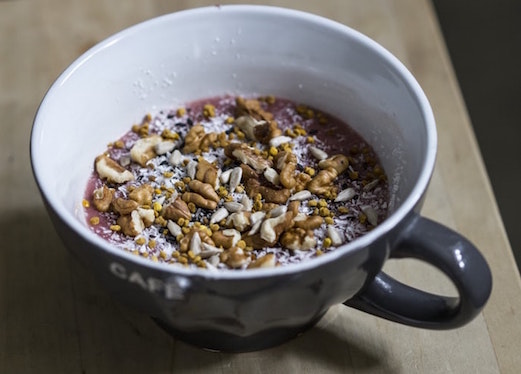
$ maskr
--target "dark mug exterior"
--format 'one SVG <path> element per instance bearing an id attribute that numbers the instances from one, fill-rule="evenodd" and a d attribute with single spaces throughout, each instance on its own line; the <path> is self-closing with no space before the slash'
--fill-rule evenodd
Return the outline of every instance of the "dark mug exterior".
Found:
<path id="1" fill-rule="evenodd" d="M 399 323 L 425 328 L 442 329 L 458 327 L 470 321 L 484 306 L 489 296 L 492 283 L 490 271 L 484 259 L 471 243 L 455 232 L 420 216 L 419 212 L 434 166 L 436 147 L 435 123 L 429 103 L 414 78 L 400 62 L 375 42 L 348 27 L 320 17 L 292 10 L 259 6 L 223 6 L 190 10 L 160 17 L 128 29 L 102 42 L 75 61 L 58 79 L 46 95 L 35 118 L 31 140 L 31 158 L 34 174 L 54 226 L 68 249 L 92 271 L 116 299 L 147 314 L 172 335 L 197 346 L 213 350 L 237 352 L 263 349 L 286 341 L 314 325 L 331 306 L 342 303 Z M 111 140 L 125 132 L 131 122 L 153 108 L 170 107 L 175 96 L 181 102 L 226 93 L 264 92 L 307 103 L 346 120 L 374 146 L 392 183 L 391 212 L 388 218 L 368 234 L 327 254 L 305 262 L 272 269 L 214 272 L 158 264 L 112 247 L 89 230 L 79 207 L 95 155 Z M 459 296 L 455 298 L 429 294 L 402 284 L 381 272 L 384 264 L 389 257 L 420 259 L 441 269 L 456 286 Z M 48 135 L 60 133 L 60 142 L 54 142 Z M 179 48 L 163 48 L 168 43 Z M 219 37 L 208 36 L 215 31 Z"/>

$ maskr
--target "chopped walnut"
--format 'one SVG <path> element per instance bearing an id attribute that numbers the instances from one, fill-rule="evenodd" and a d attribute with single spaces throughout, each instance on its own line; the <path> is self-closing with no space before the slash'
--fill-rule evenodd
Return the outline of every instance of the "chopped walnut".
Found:
<path id="1" fill-rule="evenodd" d="M 243 163 L 253 168 L 257 173 L 261 173 L 267 168 L 272 166 L 272 162 L 268 159 L 256 154 L 253 148 L 248 146 L 244 143 L 230 143 L 225 149 L 225 154 L 229 157 L 233 159 L 238 160 Z"/>
<path id="2" fill-rule="evenodd" d="M 151 205 L 154 191 L 154 189 L 150 184 L 146 183 L 136 188 L 129 193 L 128 197 L 133 200 L 137 202 L 140 206 L 147 205 Z"/>
<path id="3" fill-rule="evenodd" d="M 192 215 L 188 207 L 187 203 L 178 197 L 174 201 L 170 201 L 162 207 L 161 213 L 163 217 L 168 220 L 172 220 L 176 222 L 181 218 L 185 220 L 190 220 Z"/>
<path id="4" fill-rule="evenodd" d="M 295 250 L 310 250 L 316 246 L 316 240 L 314 234 L 312 230 L 304 230 L 306 229 L 296 227 L 289 230 L 283 233 L 280 241 L 282 245 L 290 249 Z"/>
<path id="5" fill-rule="evenodd" d="M 134 180 L 134 175 L 108 156 L 104 155 L 99 155 L 95 160 L 95 168 L 97 172 L 101 179 L 106 179 L 108 182 L 121 184 L 129 181 Z"/>
<path id="6" fill-rule="evenodd" d="M 108 188 L 105 184 L 103 186 L 93 191 L 92 202 L 94 206 L 98 211 L 103 212 L 107 212 L 110 208 L 114 195 L 114 189 Z"/>
<path id="7" fill-rule="evenodd" d="M 214 164 L 207 161 L 204 158 L 200 157 L 197 164 L 197 170 L 195 176 L 196 179 L 204 183 L 208 183 L 215 189 L 219 186 L 219 174 L 220 170 Z"/>
<path id="8" fill-rule="evenodd" d="M 151 136 L 137 140 L 131 149 L 130 153 L 131 159 L 139 164 L 143 167 L 145 167 L 148 161 L 149 161 L 156 156 L 155 148 L 158 144 L 162 142 L 161 136 L 157 135 L 151 135 Z"/>

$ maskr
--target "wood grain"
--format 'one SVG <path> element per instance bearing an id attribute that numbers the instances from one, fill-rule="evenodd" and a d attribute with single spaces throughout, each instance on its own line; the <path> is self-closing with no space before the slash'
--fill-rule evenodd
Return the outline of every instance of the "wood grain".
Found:
<path id="1" fill-rule="evenodd" d="M 33 116 L 48 87 L 63 69 L 89 47 L 123 28 L 161 14 L 197 6 L 214 5 L 213 1 L 66 0 L 0 1 L 0 115 L 1 120 L 0 157 L 0 373 L 212 373 L 216 372 L 239 373 L 515 373 L 521 364 L 517 349 L 521 336 L 521 283 L 472 129 L 431 4 L 426 0 L 393 0 L 253 1 L 249 3 L 276 5 L 309 11 L 352 26 L 381 43 L 399 58 L 417 78 L 432 104 L 439 130 L 438 161 L 424 207 L 424 214 L 463 233 L 481 249 L 492 267 L 494 288 L 490 302 L 475 320 L 463 328 L 441 332 L 421 330 L 391 323 L 342 306 L 333 307 L 314 329 L 287 344 L 264 351 L 237 355 L 206 352 L 170 338 L 148 318 L 115 302 L 81 265 L 67 253 L 58 239 L 46 214 L 30 169 L 29 140 Z M 432 291 L 446 293 L 454 292 L 451 284 L 436 270 L 412 260 L 389 261 L 384 269 L 400 279 Z"/>

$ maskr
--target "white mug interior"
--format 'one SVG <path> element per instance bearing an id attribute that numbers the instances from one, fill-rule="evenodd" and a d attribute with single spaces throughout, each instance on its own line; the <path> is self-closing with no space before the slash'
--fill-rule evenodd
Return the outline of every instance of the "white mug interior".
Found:
<path id="1" fill-rule="evenodd" d="M 320 17 L 286 9 L 252 6 L 221 6 L 191 10 L 160 17 L 125 30 L 93 47 L 71 65 L 57 80 L 47 93 L 36 116 L 32 136 L 32 162 L 37 181 L 52 209 L 76 231 L 100 248 L 127 256 L 90 231 L 83 216 L 81 204 L 88 177 L 93 172 L 93 159 L 105 150 L 108 143 L 119 138 L 146 114 L 175 107 L 192 100 L 222 95 L 269 94 L 308 104 L 344 120 L 364 137 L 375 149 L 389 177 L 391 189 L 391 215 L 380 226 L 356 242 L 369 241 L 389 230 L 417 206 L 427 186 L 434 164 L 436 141 L 434 119 L 426 97 L 413 77 L 399 61 L 375 42 L 350 28 Z M 352 243 L 336 250 L 340 253 L 357 245 Z M 142 259 L 134 259 L 150 266 L 162 266 Z"/>

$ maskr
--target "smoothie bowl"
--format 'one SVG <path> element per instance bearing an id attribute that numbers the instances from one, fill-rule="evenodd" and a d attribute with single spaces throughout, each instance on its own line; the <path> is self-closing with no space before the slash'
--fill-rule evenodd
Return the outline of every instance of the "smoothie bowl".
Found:
<path id="1" fill-rule="evenodd" d="M 342 303 L 402 324 L 435 329 L 457 328 L 470 321 L 484 307 L 491 290 L 491 272 L 477 249 L 462 236 L 418 214 L 434 165 L 436 149 L 435 123 L 428 101 L 413 77 L 398 60 L 375 42 L 348 27 L 317 16 L 286 9 L 258 6 L 215 6 L 166 15 L 129 28 L 96 45 L 67 68 L 46 94 L 35 118 L 31 141 L 31 156 L 34 174 L 52 221 L 68 249 L 93 271 L 115 298 L 151 316 L 172 335 L 202 348 L 229 351 L 246 351 L 266 348 L 285 341 L 312 327 L 332 305 Z M 452 280 L 459 294 L 456 298 L 430 294 L 400 283 L 380 271 L 390 257 L 415 257 L 439 268 Z"/>

